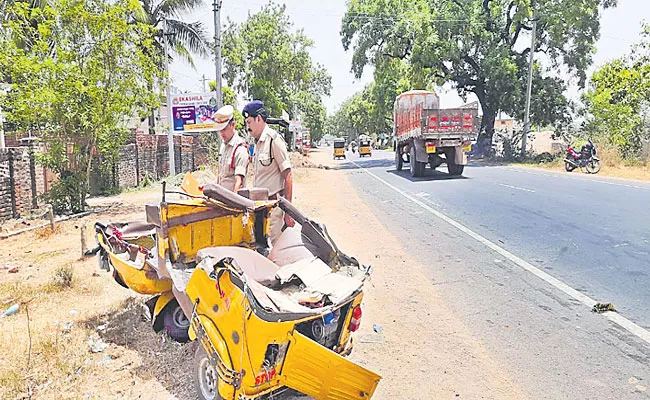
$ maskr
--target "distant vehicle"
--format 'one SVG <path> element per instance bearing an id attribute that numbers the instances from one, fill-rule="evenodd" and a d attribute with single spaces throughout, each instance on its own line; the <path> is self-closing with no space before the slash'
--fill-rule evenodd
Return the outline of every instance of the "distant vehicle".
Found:
<path id="1" fill-rule="evenodd" d="M 335 139 L 334 142 L 333 157 L 335 160 L 341 158 L 346 158 L 345 153 L 345 139 Z"/>
<path id="2" fill-rule="evenodd" d="M 479 128 L 478 105 L 466 108 L 440 109 L 438 95 L 433 91 L 416 90 L 400 94 L 396 99 L 394 105 L 394 134 L 395 164 L 398 171 L 402 170 L 404 162 L 409 164 L 411 176 L 418 177 L 423 176 L 427 162 L 434 169 L 446 162 L 450 175 L 457 176 L 462 175 L 467 159 L 466 153 L 471 151 L 472 141 L 477 139 Z"/>
<path id="3" fill-rule="evenodd" d="M 590 139 L 587 144 L 583 145 L 580 152 L 578 152 L 573 148 L 571 144 L 568 145 L 567 156 L 564 160 L 565 164 L 565 171 L 570 172 L 577 168 L 585 168 L 589 174 L 595 174 L 599 172 L 601 168 L 601 163 L 600 159 L 596 157 L 597 150 L 595 145 Z"/>
<path id="4" fill-rule="evenodd" d="M 359 138 L 359 156 L 362 157 L 366 156 L 371 156 L 372 151 L 371 150 L 371 139 L 369 136 L 365 135 L 360 135 Z"/>

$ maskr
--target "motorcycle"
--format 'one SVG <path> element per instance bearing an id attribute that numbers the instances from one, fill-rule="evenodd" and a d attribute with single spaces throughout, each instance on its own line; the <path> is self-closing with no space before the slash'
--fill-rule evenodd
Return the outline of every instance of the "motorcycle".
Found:
<path id="1" fill-rule="evenodd" d="M 571 144 L 568 145 L 567 156 L 564 160 L 565 166 L 565 171 L 570 172 L 577 168 L 585 168 L 589 174 L 595 174 L 599 172 L 601 168 L 601 163 L 600 159 L 596 157 L 597 150 L 595 144 L 589 140 L 588 143 L 582 146 L 580 152 L 578 152 L 573 148 Z"/>

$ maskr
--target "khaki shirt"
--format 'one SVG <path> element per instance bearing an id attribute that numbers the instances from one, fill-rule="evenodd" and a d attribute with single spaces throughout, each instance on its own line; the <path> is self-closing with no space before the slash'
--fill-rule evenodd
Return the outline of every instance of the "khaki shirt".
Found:
<path id="1" fill-rule="evenodd" d="M 255 146 L 255 151 L 253 160 L 254 166 L 254 187 L 265 188 L 269 188 L 269 197 L 281 192 L 284 188 L 284 181 L 281 174 L 284 171 L 291 168 L 291 164 L 286 144 L 283 137 L 267 125 L 264 129 L 258 141 Z"/>
<path id="2" fill-rule="evenodd" d="M 218 183 L 229 190 L 234 191 L 235 183 L 235 176 L 238 175 L 242 176 L 242 186 L 243 188 L 249 160 L 248 150 L 243 139 L 235 132 L 229 143 L 221 143 L 219 155 L 219 168 Z M 236 148 L 236 152 L 233 160 L 233 153 Z"/>

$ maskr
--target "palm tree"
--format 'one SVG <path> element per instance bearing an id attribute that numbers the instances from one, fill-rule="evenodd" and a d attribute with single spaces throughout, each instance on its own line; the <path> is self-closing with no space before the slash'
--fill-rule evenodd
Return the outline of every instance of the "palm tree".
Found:
<path id="1" fill-rule="evenodd" d="M 199 21 L 187 23 L 179 19 L 181 15 L 198 9 L 205 4 L 201 0 L 140 0 L 143 10 L 140 22 L 145 23 L 157 29 L 155 34 L 156 46 L 160 55 L 164 53 L 164 41 L 166 41 L 169 50 L 169 62 L 178 57 L 195 68 L 192 54 L 204 57 L 209 56 L 209 48 L 206 30 L 203 24 Z M 154 133 L 155 117 L 153 109 L 149 117 L 149 133 Z M 160 62 L 159 68 L 164 69 L 164 57 L 156 57 Z M 163 25 L 166 21 L 166 33 L 163 37 Z"/>

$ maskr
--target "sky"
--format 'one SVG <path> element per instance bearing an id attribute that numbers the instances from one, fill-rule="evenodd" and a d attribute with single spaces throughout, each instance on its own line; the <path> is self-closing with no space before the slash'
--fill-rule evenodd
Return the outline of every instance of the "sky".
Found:
<path id="1" fill-rule="evenodd" d="M 342 45 L 340 34 L 341 21 L 346 9 L 345 0 L 275 0 L 286 5 L 287 12 L 294 23 L 294 28 L 303 29 L 306 35 L 314 41 L 314 46 L 310 52 L 314 62 L 322 64 L 328 71 L 332 78 L 332 89 L 330 98 L 324 98 L 324 104 L 330 114 L 337 110 L 342 102 L 362 89 L 368 82 L 372 81 L 372 72 L 368 67 L 360 79 L 356 79 L 350 71 L 352 56 L 351 51 L 345 52 Z M 601 36 L 596 45 L 597 50 L 593 58 L 594 63 L 588 71 L 588 75 L 598 66 L 628 53 L 631 45 L 639 40 L 642 20 L 650 23 L 650 0 L 618 0 L 618 7 L 604 11 L 601 20 Z M 183 62 L 175 62 L 169 67 L 173 85 L 183 91 L 202 92 L 202 76 L 214 80 L 215 69 L 213 60 L 195 57 L 196 71 Z M 243 22 L 249 13 L 256 13 L 267 2 L 261 0 L 247 1 L 222 0 L 222 28 L 226 25 L 227 17 L 236 22 Z M 182 19 L 189 21 L 199 20 L 204 23 L 211 38 L 214 34 L 214 27 L 211 0 L 203 0 L 207 2 L 202 9 Z M 454 107 L 464 103 L 449 86 L 438 89 L 442 107 Z M 577 87 L 573 86 L 567 94 L 572 98 L 578 98 L 580 93 Z"/>

